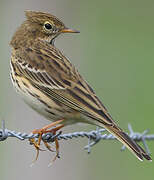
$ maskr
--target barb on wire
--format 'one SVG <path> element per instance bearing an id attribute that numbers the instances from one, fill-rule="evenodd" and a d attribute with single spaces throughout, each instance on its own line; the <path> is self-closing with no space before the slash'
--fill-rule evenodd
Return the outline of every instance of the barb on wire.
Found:
<path id="1" fill-rule="evenodd" d="M 76 132 L 64 134 L 63 135 L 61 131 L 59 132 L 55 135 L 51 133 L 50 132 L 42 135 L 42 139 L 47 142 L 50 143 L 54 142 L 56 137 L 59 140 L 67 140 L 75 138 L 83 137 L 87 137 L 88 139 L 88 145 L 87 145 L 83 148 L 86 149 L 89 154 L 91 151 L 91 147 L 98 143 L 101 140 L 112 140 L 117 139 L 111 134 L 107 134 L 103 132 L 107 131 L 105 129 L 101 129 L 97 127 L 97 128 L 98 129 L 87 132 L 83 131 L 79 132 Z M 20 140 L 23 140 L 35 138 L 37 141 L 38 137 L 38 134 L 36 134 L 30 133 L 30 134 L 12 131 L 5 128 L 5 123 L 6 122 L 2 121 L 2 127 L 0 130 L 0 141 L 4 141 L 9 137 L 14 137 Z M 146 152 L 150 155 L 150 151 L 146 142 L 148 140 L 154 140 L 154 134 L 148 134 L 148 132 L 150 131 L 146 130 L 142 133 L 136 132 L 134 132 L 131 125 L 129 123 L 128 125 L 129 135 L 133 140 L 142 142 L 145 148 Z M 125 150 L 125 146 L 122 146 L 121 150 Z"/>

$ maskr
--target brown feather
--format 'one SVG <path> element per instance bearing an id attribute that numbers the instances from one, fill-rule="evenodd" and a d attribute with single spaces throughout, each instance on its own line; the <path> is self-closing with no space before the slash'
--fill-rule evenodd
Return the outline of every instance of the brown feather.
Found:
<path id="1" fill-rule="evenodd" d="M 120 141 L 132 152 L 134 153 L 132 154 L 136 154 L 135 155 L 139 160 L 143 161 L 144 158 L 148 160 L 152 161 L 151 157 L 133 140 L 124 132 L 120 129 L 115 126 L 105 126 L 106 129 L 111 133 Z"/>
<path id="2" fill-rule="evenodd" d="M 73 123 L 81 121 L 82 122 L 86 122 L 104 127 L 120 141 L 125 145 L 141 160 L 146 159 L 151 160 L 150 156 L 126 134 L 115 123 L 105 107 L 96 95 L 94 91 L 82 77 L 77 70 L 69 61 L 53 44 L 53 39 L 59 35 L 61 29 L 65 29 L 65 25 L 58 19 L 52 15 L 46 13 L 30 11 L 26 11 L 27 20 L 18 28 L 11 41 L 12 51 L 11 66 L 12 70 L 11 75 L 14 83 L 20 92 L 21 90 L 25 97 L 29 96 L 29 99 L 33 98 L 33 101 L 37 100 L 37 102 L 41 103 L 40 107 L 47 107 L 45 108 L 37 108 L 41 113 L 47 117 L 52 117 L 54 121 L 61 116 L 68 121 L 73 118 Z M 58 34 L 50 32 L 51 33 L 46 33 L 43 28 L 45 21 L 48 21 L 59 31 Z M 37 109 L 34 105 L 32 109 Z M 77 32 L 76 30 L 71 32 Z"/>

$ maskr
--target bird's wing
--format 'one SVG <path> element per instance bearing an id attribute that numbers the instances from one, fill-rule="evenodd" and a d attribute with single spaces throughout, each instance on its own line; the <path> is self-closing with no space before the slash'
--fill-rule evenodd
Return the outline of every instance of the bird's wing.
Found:
<path id="1" fill-rule="evenodd" d="M 101 102 L 97 97 L 92 89 L 81 76 L 73 65 L 62 55 L 60 51 L 53 46 L 47 43 L 39 41 L 32 46 L 33 47 L 23 48 L 23 47 L 16 51 L 14 59 L 15 59 L 16 67 L 18 70 L 18 72 L 25 76 L 35 87 L 39 89 L 43 92 L 48 96 L 54 98 L 60 102 L 75 110 L 79 111 L 84 114 L 105 124 L 109 125 L 114 124 L 111 117 L 104 106 Z"/>
<path id="2" fill-rule="evenodd" d="M 19 76 L 24 75 L 34 87 L 42 91 L 45 95 L 49 97 L 53 100 L 55 100 L 61 103 L 70 108 L 96 120 L 93 124 L 99 125 L 98 124 L 99 121 L 108 131 L 114 135 L 129 149 L 141 160 L 144 158 L 151 161 L 151 157 L 138 145 L 124 132 L 115 124 L 106 109 L 97 97 L 92 89 L 81 76 L 72 64 L 61 54 L 59 50 L 52 46 L 47 43 L 39 41 L 31 47 L 27 48 L 22 47 L 18 50 L 14 50 L 12 61 L 12 68 L 16 68 L 16 72 Z"/>

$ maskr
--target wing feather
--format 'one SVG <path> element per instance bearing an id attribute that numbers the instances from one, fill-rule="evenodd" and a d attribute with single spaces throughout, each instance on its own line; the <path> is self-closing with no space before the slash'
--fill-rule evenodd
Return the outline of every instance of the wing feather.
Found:
<path id="1" fill-rule="evenodd" d="M 19 51 L 21 52 L 16 52 L 14 60 L 19 73 L 25 76 L 35 87 L 39 89 L 47 95 L 52 99 L 56 98 L 55 99 L 61 103 L 90 117 L 97 120 L 110 125 L 114 123 L 111 117 L 104 106 L 97 97 L 92 89 L 81 76 L 72 64 L 62 55 L 60 51 L 53 46 L 49 44 L 42 41 L 37 41 L 37 43 L 34 43 L 32 47 L 26 48 L 20 48 Z M 25 57 L 25 59 L 22 58 Z"/>

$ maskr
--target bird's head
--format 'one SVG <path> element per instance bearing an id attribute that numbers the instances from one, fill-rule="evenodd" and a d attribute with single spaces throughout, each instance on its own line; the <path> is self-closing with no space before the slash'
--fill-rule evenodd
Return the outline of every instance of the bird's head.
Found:
<path id="1" fill-rule="evenodd" d="M 79 33 L 79 31 L 71 29 L 66 27 L 62 21 L 61 21 L 56 17 L 50 14 L 42 12 L 30 11 L 25 11 L 26 19 L 23 24 L 19 27 L 14 36 L 15 36 L 15 39 L 18 38 L 21 40 L 22 37 L 30 40 L 31 39 L 39 38 L 44 40 L 52 44 L 57 36 L 63 33 Z"/>

